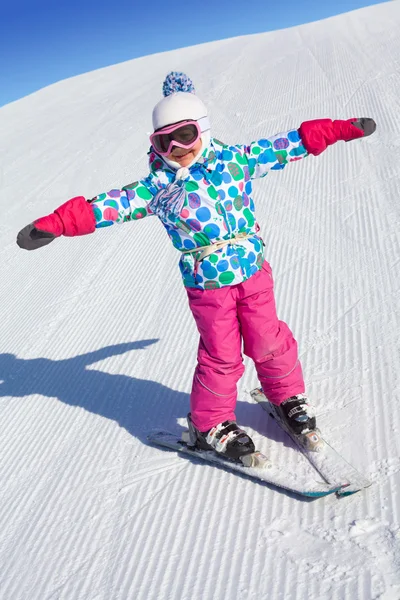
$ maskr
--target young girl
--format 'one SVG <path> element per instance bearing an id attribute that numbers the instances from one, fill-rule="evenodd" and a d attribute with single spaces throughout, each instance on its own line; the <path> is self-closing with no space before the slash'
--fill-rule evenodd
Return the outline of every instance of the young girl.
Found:
<path id="1" fill-rule="evenodd" d="M 200 334 L 197 365 L 193 381 L 188 419 L 192 441 L 202 448 L 224 453 L 228 458 L 237 459 L 254 451 L 254 445 L 249 435 L 237 426 L 235 419 L 237 383 L 244 371 L 241 348 L 254 362 L 263 391 L 289 429 L 298 434 L 316 429 L 316 420 L 308 403 L 295 339 L 287 325 L 278 319 L 275 306 L 271 268 L 264 258 L 264 246 L 255 217 L 252 195 L 252 180 L 282 169 L 288 164 L 312 154 L 317 155 L 339 140 L 348 141 L 374 133 L 376 125 L 372 119 L 329 120 L 323 119 L 303 122 L 299 128 L 245 145 L 226 145 L 211 137 L 207 109 L 196 95 L 191 80 L 182 73 L 171 72 L 163 84 L 164 97 L 153 109 L 153 133 L 150 137 L 149 174 L 146 178 L 87 200 L 80 196 L 69 200 L 50 215 L 39 219 L 22 229 L 17 238 L 17 245 L 28 250 L 42 247 L 61 235 L 74 236 L 92 233 L 98 228 L 155 215 L 161 220 L 173 244 L 181 253 L 179 265 L 190 306 Z"/>

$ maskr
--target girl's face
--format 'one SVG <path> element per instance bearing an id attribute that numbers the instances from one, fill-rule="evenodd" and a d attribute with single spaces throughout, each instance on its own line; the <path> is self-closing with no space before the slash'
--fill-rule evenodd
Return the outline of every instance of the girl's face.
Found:
<path id="1" fill-rule="evenodd" d="M 172 151 L 167 157 L 168 159 L 176 162 L 182 167 L 188 166 L 199 152 L 200 152 L 202 144 L 202 140 L 200 138 L 191 148 L 187 149 L 173 146 Z"/>

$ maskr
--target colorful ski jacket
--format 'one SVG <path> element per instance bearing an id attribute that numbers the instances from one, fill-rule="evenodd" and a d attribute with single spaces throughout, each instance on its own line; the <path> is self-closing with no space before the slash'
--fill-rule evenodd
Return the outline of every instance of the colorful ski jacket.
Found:
<path id="1" fill-rule="evenodd" d="M 264 245 L 259 233 L 252 194 L 252 180 L 264 176 L 269 172 L 283 169 L 287 163 L 298 160 L 308 155 L 297 129 L 265 139 L 261 139 L 248 145 L 237 145 L 229 146 L 213 139 L 198 161 L 187 170 L 187 177 L 178 184 L 185 190 L 184 203 L 179 213 L 154 211 L 156 196 L 163 190 L 164 197 L 176 193 L 177 185 L 175 181 L 177 172 L 170 168 L 151 148 L 149 154 L 150 174 L 145 178 L 123 187 L 99 195 L 91 200 L 98 228 L 143 218 L 157 213 L 175 248 L 182 252 L 179 265 L 184 285 L 189 288 L 213 289 L 240 283 L 248 279 L 261 268 L 264 258 Z M 200 251 L 183 253 L 232 238 L 239 235 L 248 236 L 244 239 L 236 240 L 199 261 Z"/>

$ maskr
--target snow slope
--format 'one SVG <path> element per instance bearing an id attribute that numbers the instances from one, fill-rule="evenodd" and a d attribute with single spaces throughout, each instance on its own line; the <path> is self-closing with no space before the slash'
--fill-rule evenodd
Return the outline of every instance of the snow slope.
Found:
<path id="1" fill-rule="evenodd" d="M 208 600 L 226 597 L 243 600 L 400 599 L 399 305 L 400 281 L 400 4 L 394 1 L 289 30 L 236 38 L 142 58 L 63 81 L 0 109 L 0 211 L 0 304 L 3 316 L 0 325 L 0 596 L 1 600 Z M 40 251 L 25 253 L 14 244 L 17 231 L 31 220 L 49 212 L 74 194 L 92 196 L 145 175 L 152 106 L 160 99 L 162 79 L 170 69 L 184 70 L 193 78 L 199 95 L 209 107 L 214 136 L 229 142 L 248 142 L 318 117 L 345 118 L 370 115 L 378 122 L 377 134 L 365 140 L 338 144 L 318 158 L 311 157 L 258 182 L 255 199 L 269 261 L 273 265 L 279 316 L 290 324 L 298 340 L 309 392 L 318 410 L 319 424 L 332 444 L 374 483 L 367 491 L 345 499 L 304 500 L 145 444 L 148 429 L 159 426 L 178 432 L 185 420 L 198 339 L 177 268 L 178 256 L 156 218 L 103 230 L 85 238 L 58 240 Z M 283 469 L 310 469 L 247 394 L 258 382 L 249 362 L 239 387 L 238 420 Z M 155 264 L 152 280 L 144 276 L 146 253 Z"/>

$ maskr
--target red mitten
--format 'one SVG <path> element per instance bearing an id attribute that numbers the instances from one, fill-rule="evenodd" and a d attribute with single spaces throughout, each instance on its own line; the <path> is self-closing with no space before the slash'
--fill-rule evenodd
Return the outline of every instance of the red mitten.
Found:
<path id="1" fill-rule="evenodd" d="M 373 119 L 367 118 L 354 118 L 345 120 L 318 119 L 302 123 L 298 131 L 304 146 L 309 154 L 318 155 L 324 151 L 328 146 L 333 144 L 340 140 L 348 142 L 352 140 L 370 135 L 376 130 L 376 124 Z"/>
<path id="2" fill-rule="evenodd" d="M 80 196 L 69 200 L 58 208 L 50 215 L 40 218 L 22 229 L 17 236 L 17 244 L 22 248 L 29 250 L 33 250 L 48 244 L 56 238 L 62 235 L 69 236 L 75 236 L 88 234 L 94 232 L 96 223 L 92 206 L 86 201 L 84 197 Z"/>
<path id="3" fill-rule="evenodd" d="M 95 231 L 96 222 L 92 206 L 88 203 L 84 197 L 79 196 L 69 200 L 55 210 L 55 214 L 60 217 L 64 228 L 62 235 L 71 237 L 73 236 L 86 235 Z M 38 226 L 40 219 L 34 223 L 38 228 Z"/>

